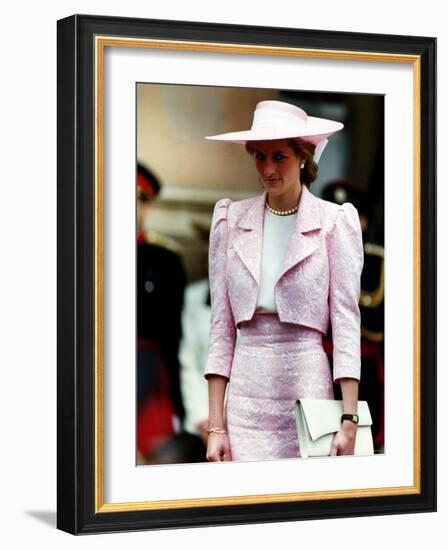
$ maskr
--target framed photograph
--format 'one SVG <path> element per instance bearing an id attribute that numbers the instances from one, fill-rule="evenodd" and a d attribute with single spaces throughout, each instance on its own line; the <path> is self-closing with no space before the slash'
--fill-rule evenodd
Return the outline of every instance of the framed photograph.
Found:
<path id="1" fill-rule="evenodd" d="M 75 15 L 58 22 L 58 528 L 73 534 L 427 512 L 436 510 L 436 38 Z M 289 399 L 320 398 L 348 402 L 347 380 L 358 377 L 359 430 L 371 435 L 371 453 L 335 452 L 330 456 L 307 455 L 292 409 L 288 408 L 288 446 L 279 434 L 285 425 L 273 422 L 284 405 L 279 369 L 296 368 L 297 344 L 303 346 L 302 368 L 288 373 Z M 289 247 L 297 234 L 275 246 L 267 235 L 263 255 L 250 239 L 268 225 L 254 215 L 238 228 L 251 247 L 244 260 L 238 235 L 230 228 L 225 246 L 244 262 L 231 273 L 217 244 L 216 233 L 243 219 L 243 204 L 285 226 L 293 219 L 300 230 L 298 252 Z M 227 417 L 214 423 L 208 396 L 209 375 L 230 381 L 224 393 Z M 279 186 L 288 184 L 299 172 L 302 183 L 298 206 L 281 208 Z M 346 326 L 337 319 L 351 307 L 357 321 L 358 338 L 352 349 Z M 359 245 L 353 256 L 321 257 L 318 245 L 322 236 L 344 254 Z M 259 281 L 269 276 L 279 254 L 275 299 Z M 259 446 L 260 425 L 271 429 L 265 446 Z M 210 437 L 231 441 L 215 454 Z M 331 236 L 346 224 L 349 240 Z M 340 216 L 327 226 L 323 212 Z M 299 286 L 278 282 L 285 274 Z M 248 287 L 258 301 L 249 306 Z M 236 393 L 254 387 L 238 401 Z M 318 294 L 309 280 L 320 280 Z M 315 373 L 323 367 L 326 383 Z M 245 282 L 244 292 L 233 289 Z M 307 425 L 314 442 L 314 426 Z M 352 305 L 344 301 L 351 291 Z"/>

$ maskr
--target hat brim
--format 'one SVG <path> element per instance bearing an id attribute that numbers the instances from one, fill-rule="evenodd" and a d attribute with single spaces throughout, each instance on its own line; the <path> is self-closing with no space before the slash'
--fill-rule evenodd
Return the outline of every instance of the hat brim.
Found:
<path id="1" fill-rule="evenodd" d="M 249 141 L 260 141 L 293 138 L 301 138 L 316 145 L 344 127 L 342 123 L 316 117 L 308 116 L 306 127 L 295 131 L 290 129 L 286 130 L 275 128 L 252 129 L 244 131 L 231 132 L 210 136 L 206 136 L 206 139 L 212 140 L 234 142 L 232 143 L 244 144 Z"/>

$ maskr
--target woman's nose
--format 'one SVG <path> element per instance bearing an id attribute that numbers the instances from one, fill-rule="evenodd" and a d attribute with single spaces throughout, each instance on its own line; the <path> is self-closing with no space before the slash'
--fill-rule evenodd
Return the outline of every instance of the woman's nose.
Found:
<path id="1" fill-rule="evenodd" d="M 264 177 L 269 177 L 274 173 L 275 169 L 274 165 L 271 160 L 266 160 L 263 166 L 263 173 Z"/>

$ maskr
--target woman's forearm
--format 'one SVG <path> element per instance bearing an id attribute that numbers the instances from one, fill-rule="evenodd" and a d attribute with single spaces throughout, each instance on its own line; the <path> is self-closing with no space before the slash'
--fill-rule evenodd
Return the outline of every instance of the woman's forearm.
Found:
<path id="1" fill-rule="evenodd" d="M 351 414 L 358 414 L 358 403 L 359 381 L 354 378 L 341 378 L 340 383 L 342 395 L 343 405 L 343 412 Z M 343 424 L 349 423 L 348 424 L 353 426 L 353 422 L 345 420 Z"/>
<path id="2" fill-rule="evenodd" d="M 344 420 L 340 429 L 335 435 L 332 444 L 330 454 L 331 456 L 342 455 L 353 455 L 355 450 L 356 437 L 358 425 L 349 420 Z M 349 414 L 357 414 L 358 410 L 358 393 L 359 381 L 354 378 L 339 378 L 340 382 L 343 400 L 343 412 Z"/>
<path id="3" fill-rule="evenodd" d="M 220 375 L 209 375 L 207 378 L 208 382 L 209 404 L 209 428 L 218 428 L 225 427 L 224 414 L 224 400 L 226 388 L 228 382 L 228 378 Z"/>

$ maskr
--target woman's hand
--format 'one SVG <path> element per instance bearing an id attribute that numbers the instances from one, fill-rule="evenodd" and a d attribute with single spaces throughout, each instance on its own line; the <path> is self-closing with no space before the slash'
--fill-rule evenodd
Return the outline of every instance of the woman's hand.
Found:
<path id="1" fill-rule="evenodd" d="M 207 461 L 232 461 L 230 449 L 229 439 L 227 434 L 215 433 L 210 433 L 208 437 L 207 446 L 207 450 L 206 457 Z"/>
<path id="2" fill-rule="evenodd" d="M 345 455 L 353 455 L 354 453 L 357 429 L 357 425 L 350 421 L 344 420 L 340 429 L 334 436 L 330 452 L 330 456 Z"/>

